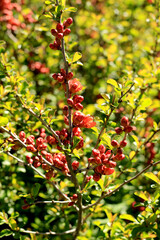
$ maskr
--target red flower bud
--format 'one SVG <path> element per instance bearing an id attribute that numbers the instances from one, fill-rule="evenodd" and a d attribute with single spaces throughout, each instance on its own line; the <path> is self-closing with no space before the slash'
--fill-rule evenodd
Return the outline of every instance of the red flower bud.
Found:
<path id="1" fill-rule="evenodd" d="M 115 131 L 118 135 L 122 133 L 123 132 L 122 128 L 118 127 L 117 128 L 116 126 Z"/>
<path id="2" fill-rule="evenodd" d="M 126 140 L 122 140 L 120 143 L 120 147 L 122 147 L 122 148 L 126 146 L 127 145 L 127 141 Z"/>
<path id="3" fill-rule="evenodd" d="M 133 127 L 132 126 L 129 126 L 125 127 L 124 131 L 127 133 L 129 133 L 133 131 Z"/>
<path id="4" fill-rule="evenodd" d="M 51 29 L 51 33 L 53 36 L 57 36 L 58 33 L 56 29 Z"/>
<path id="5" fill-rule="evenodd" d="M 77 170 L 79 166 L 79 162 L 78 161 L 74 161 L 72 164 L 72 166 L 73 170 Z"/>
<path id="6" fill-rule="evenodd" d="M 119 147 L 119 143 L 115 140 L 112 140 L 111 143 L 112 146 L 118 148 Z"/>
<path id="7" fill-rule="evenodd" d="M 100 151 L 98 149 L 94 149 L 93 148 L 92 153 L 94 157 L 99 157 L 100 155 Z"/>
<path id="8" fill-rule="evenodd" d="M 57 23 L 57 24 L 56 28 L 58 32 L 59 33 L 63 33 L 63 27 L 64 29 L 63 24 L 59 23 Z"/>
<path id="9" fill-rule="evenodd" d="M 70 34 L 71 32 L 72 31 L 68 28 L 64 30 L 63 35 L 66 36 Z"/>
<path id="10" fill-rule="evenodd" d="M 73 72 L 69 72 L 67 75 L 67 80 L 71 80 L 73 76 Z"/>
<path id="11" fill-rule="evenodd" d="M 62 39 L 63 37 L 63 33 L 58 33 L 57 36 L 58 39 Z"/>
<path id="12" fill-rule="evenodd" d="M 125 116 L 123 117 L 122 117 L 121 121 L 121 125 L 125 127 L 129 124 L 129 121 L 127 117 Z"/>
<path id="13" fill-rule="evenodd" d="M 98 181 L 100 180 L 101 176 L 100 174 L 96 173 L 94 173 L 93 178 L 93 180 L 97 182 Z"/>

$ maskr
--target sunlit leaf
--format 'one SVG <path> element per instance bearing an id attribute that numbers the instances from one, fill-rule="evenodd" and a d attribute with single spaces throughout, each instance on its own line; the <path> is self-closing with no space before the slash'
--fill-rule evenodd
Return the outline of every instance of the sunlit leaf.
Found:
<path id="1" fill-rule="evenodd" d="M 128 214 L 121 214 L 120 217 L 122 219 L 128 220 L 133 222 L 137 222 L 137 221 L 132 215 Z"/>
<path id="2" fill-rule="evenodd" d="M 72 63 L 77 62 L 82 56 L 83 55 L 79 52 L 76 52 L 73 56 Z"/>
<path id="3" fill-rule="evenodd" d="M 151 172 L 148 172 L 144 174 L 147 178 L 149 178 L 155 182 L 159 184 L 160 184 L 160 180 L 155 174 Z"/>

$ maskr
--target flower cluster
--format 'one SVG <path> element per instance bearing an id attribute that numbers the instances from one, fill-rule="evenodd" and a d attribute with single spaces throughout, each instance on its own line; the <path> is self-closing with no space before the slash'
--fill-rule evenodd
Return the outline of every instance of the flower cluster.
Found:
<path id="1" fill-rule="evenodd" d="M 55 73 L 52 75 L 53 79 L 54 79 L 58 82 L 62 84 L 63 84 L 67 81 L 71 80 L 73 76 L 73 74 L 74 73 L 70 72 L 66 74 L 66 71 L 63 69 L 61 69 L 59 74 L 58 72 L 57 74 Z"/>
<path id="2" fill-rule="evenodd" d="M 70 197 L 70 198 L 72 202 L 69 203 L 68 206 L 72 206 L 76 203 L 74 202 L 77 202 L 78 198 L 78 195 L 76 194 L 72 194 L 74 195 Z"/>
<path id="3" fill-rule="evenodd" d="M 123 153 L 123 149 L 127 144 L 126 137 L 127 133 L 131 132 L 134 128 L 135 127 L 130 126 L 130 123 L 127 117 L 123 116 L 121 120 L 121 127 L 117 127 L 115 130 L 117 134 L 121 134 L 124 130 L 125 134 L 125 135 L 123 139 L 119 144 L 118 141 L 114 140 L 111 141 L 111 144 L 113 148 L 111 151 L 110 149 L 106 151 L 106 149 L 104 145 L 103 144 L 98 147 L 98 149 L 93 149 L 92 152 L 93 157 L 90 157 L 88 160 L 91 165 L 95 166 L 94 168 L 94 172 L 93 179 L 98 182 L 101 177 L 101 175 L 111 175 L 114 171 L 115 166 L 116 168 L 116 162 L 118 161 L 122 161 L 125 157 L 125 155 Z"/>
<path id="4" fill-rule="evenodd" d="M 33 12 L 31 10 L 29 13 L 25 14 L 23 14 L 23 19 L 24 17 L 25 22 L 29 23 L 33 23 L 37 21 L 31 16 L 33 16 Z"/>
<path id="5" fill-rule="evenodd" d="M 73 124 L 74 126 L 82 128 L 82 127 L 87 128 L 91 128 L 95 126 L 96 124 L 97 123 L 93 121 L 93 117 L 89 115 L 86 115 L 79 111 L 75 111 L 77 112 L 74 112 L 73 117 Z"/>
<path id="6" fill-rule="evenodd" d="M 75 109 L 78 110 L 82 110 L 83 109 L 83 105 L 81 103 L 84 99 L 84 97 L 80 95 L 74 95 L 73 98 L 71 98 L 67 99 L 67 102 L 70 107 Z"/>
<path id="7" fill-rule="evenodd" d="M 37 21 L 32 17 L 33 13 L 31 10 L 28 14 L 23 14 L 23 17 L 24 21 L 22 24 L 18 19 L 14 17 L 14 14 L 13 9 L 16 13 L 20 12 L 19 13 L 21 12 L 21 8 L 20 4 L 16 3 L 12 3 L 11 0 L 1 0 L 0 3 L 0 13 L 2 16 L 0 18 L 0 22 L 6 22 L 7 29 L 9 29 L 13 31 L 17 30 L 17 28 L 22 27 L 20 28 L 25 28 L 26 26 L 25 22 L 28 23 L 33 23 Z M 25 4 L 23 2 L 23 0 L 21 4 Z"/>
<path id="8" fill-rule="evenodd" d="M 56 38 L 53 44 L 52 43 L 48 46 L 52 49 L 55 50 L 60 50 L 61 48 L 61 39 L 63 39 L 63 37 L 68 35 L 72 32 L 71 31 L 68 27 L 72 24 L 73 20 L 71 17 L 69 18 L 62 23 L 64 24 L 60 23 L 57 23 L 56 28 L 57 29 L 51 29 L 51 34 L 56 37 Z"/>
<path id="9" fill-rule="evenodd" d="M 127 117 L 125 115 L 123 118 L 122 116 L 121 123 L 121 127 L 117 127 L 116 126 L 115 131 L 117 134 L 121 134 L 124 130 L 125 133 L 129 133 L 133 131 L 134 130 L 136 129 L 132 126 L 131 126 L 129 121 Z"/>
<path id="10" fill-rule="evenodd" d="M 13 13 L 13 9 L 18 12 L 22 11 L 21 10 L 21 6 L 19 4 L 15 3 L 11 3 L 11 0 L 1 0 L 0 3 L 0 11 L 2 14 L 1 18 L 0 16 L 0 21 L 8 23 L 7 24 L 7 28 L 13 30 L 13 31 L 17 29 L 17 28 L 21 26 L 21 24 L 19 20 L 15 18 L 14 19 Z"/>
<path id="11" fill-rule="evenodd" d="M 90 157 L 88 160 L 91 165 L 95 166 L 94 171 L 93 179 L 96 181 L 99 181 L 101 177 L 101 175 L 109 175 L 113 173 L 114 171 L 114 167 L 116 166 L 116 162 L 113 161 L 112 153 L 111 150 L 106 150 L 106 147 L 102 144 L 97 148 L 99 149 L 93 149 L 92 152 L 93 157 Z"/>
<path id="12" fill-rule="evenodd" d="M 26 159 L 29 164 L 33 164 L 34 167 L 37 168 L 41 166 L 46 172 L 45 174 L 47 179 L 51 179 L 50 178 L 55 176 L 55 172 L 53 170 L 52 166 L 55 167 L 60 170 L 65 174 L 69 174 L 69 171 L 65 155 L 61 153 L 56 153 L 50 154 L 52 153 L 47 152 L 47 144 L 54 145 L 58 145 L 58 141 L 53 137 L 51 136 L 47 136 L 47 135 L 44 128 L 41 129 L 36 131 L 38 134 L 38 136 L 31 135 L 27 137 L 24 131 L 19 132 L 19 137 L 21 141 L 27 145 L 26 150 L 32 153 L 32 157 L 30 154 L 26 156 Z M 15 145 L 11 146 L 13 150 L 17 150 L 22 147 L 22 144 L 10 137 L 8 140 Z M 59 137 L 65 141 L 67 140 L 65 140 L 68 136 L 68 131 L 65 129 L 61 130 L 63 131 L 56 132 Z M 44 157 L 51 165 L 51 166 L 47 164 L 44 160 Z"/>
<path id="13" fill-rule="evenodd" d="M 31 70 L 36 74 L 43 73 L 44 74 L 48 74 L 50 72 L 49 68 L 46 67 L 44 63 L 39 62 L 35 62 L 31 61 L 30 62 L 28 65 Z"/>

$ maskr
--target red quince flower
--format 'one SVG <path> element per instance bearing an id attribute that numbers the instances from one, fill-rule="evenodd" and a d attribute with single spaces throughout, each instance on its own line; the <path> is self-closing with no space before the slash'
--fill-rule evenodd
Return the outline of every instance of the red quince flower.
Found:
<path id="1" fill-rule="evenodd" d="M 78 92 L 82 90 L 82 86 L 80 82 L 79 82 L 77 78 L 73 78 L 75 79 L 69 80 L 69 89 L 70 93 L 74 93 Z"/>

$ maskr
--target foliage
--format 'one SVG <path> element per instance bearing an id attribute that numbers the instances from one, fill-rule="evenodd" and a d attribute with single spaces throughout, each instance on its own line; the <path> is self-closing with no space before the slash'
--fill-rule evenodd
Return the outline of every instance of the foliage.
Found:
<path id="1" fill-rule="evenodd" d="M 2 0 L 0 4 L 0 55 L 0 147 L 0 199 L 1 203 L 0 212 L 0 238 L 7 239 L 56 239 L 92 239 L 159 239 L 160 193 L 160 174 L 159 159 L 160 139 L 160 70 L 159 65 L 160 51 L 159 47 L 160 17 L 160 5 L 158 0 L 141 0 L 137 1 L 125 0 L 110 0 L 106 1 L 96 0 L 87 1 L 79 0 L 39 1 L 35 0 L 31 2 L 27 0 L 9 1 Z M 55 37 L 54 29 L 60 33 L 59 38 Z M 73 18 L 73 25 L 64 22 Z M 59 30 L 59 23 L 63 23 L 63 31 Z M 65 34 L 63 33 L 69 26 L 70 30 Z M 55 48 L 55 41 L 59 42 Z M 34 136 L 35 140 L 30 139 Z"/>

